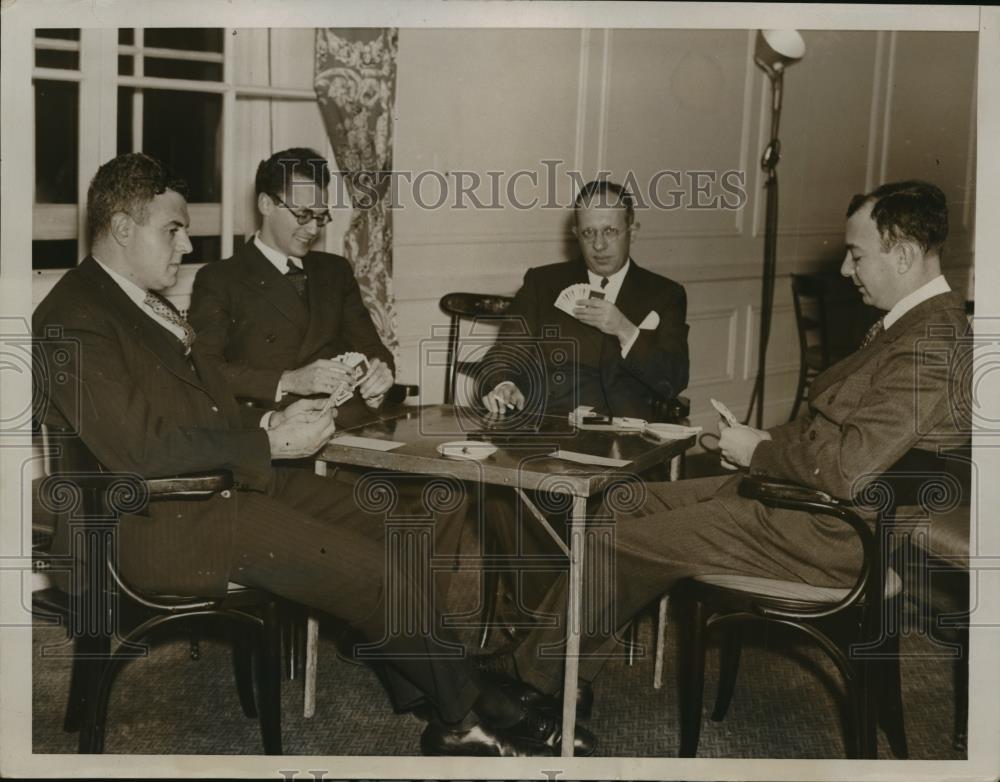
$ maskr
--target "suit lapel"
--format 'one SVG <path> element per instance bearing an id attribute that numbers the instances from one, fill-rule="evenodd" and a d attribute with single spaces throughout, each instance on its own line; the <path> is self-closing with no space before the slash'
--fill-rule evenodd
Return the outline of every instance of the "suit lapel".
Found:
<path id="1" fill-rule="evenodd" d="M 817 396 L 826 389 L 853 373 L 910 330 L 914 324 L 925 320 L 929 312 L 947 308 L 964 309 L 964 304 L 959 296 L 953 292 L 946 294 L 940 294 L 922 302 L 907 312 L 867 348 L 857 350 L 851 355 L 829 368 L 814 380 L 809 396 Z"/>
<path id="2" fill-rule="evenodd" d="M 308 317 L 307 309 L 293 287 L 275 267 L 263 255 L 252 242 L 247 244 L 240 262 L 245 265 L 244 273 L 240 275 L 240 282 L 263 297 L 293 324 L 304 324 Z"/>
<path id="3" fill-rule="evenodd" d="M 118 316 L 130 329 L 141 346 L 152 354 L 161 365 L 187 384 L 206 390 L 196 373 L 192 372 L 180 342 L 166 329 L 158 324 L 140 308 L 102 268 L 90 258 L 86 258 L 78 269 L 90 282 L 98 293 L 102 302 Z"/>

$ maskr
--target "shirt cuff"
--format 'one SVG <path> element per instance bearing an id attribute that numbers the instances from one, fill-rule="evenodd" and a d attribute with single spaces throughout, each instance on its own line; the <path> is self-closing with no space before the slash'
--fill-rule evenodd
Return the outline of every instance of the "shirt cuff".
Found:
<path id="1" fill-rule="evenodd" d="M 621 352 L 622 359 L 626 358 L 630 350 L 636 341 L 641 332 L 641 331 L 637 326 L 632 336 L 622 345 Z"/>
<path id="2" fill-rule="evenodd" d="M 259 425 L 260 428 L 265 430 L 269 429 L 270 420 L 274 412 L 275 411 L 271 410 L 264 413 L 260 420 Z"/>
<path id="3" fill-rule="evenodd" d="M 276 403 L 281 401 L 285 393 L 282 387 L 281 379 L 279 378 L 276 388 L 275 398 L 274 400 Z"/>

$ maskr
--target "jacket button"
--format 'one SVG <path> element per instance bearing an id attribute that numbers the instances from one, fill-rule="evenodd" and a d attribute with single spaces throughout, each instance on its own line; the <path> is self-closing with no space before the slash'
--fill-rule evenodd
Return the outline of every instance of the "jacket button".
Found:
<path id="1" fill-rule="evenodd" d="M 215 405 L 212 405 L 211 409 L 213 413 L 214 412 L 219 412 L 219 408 Z"/>
<path id="2" fill-rule="evenodd" d="M 273 343 L 276 339 L 276 335 L 274 334 L 269 334 L 265 337 L 265 341 L 269 343 Z"/>
<path id="3" fill-rule="evenodd" d="M 220 496 L 225 499 L 227 499 L 231 498 L 231 491 L 227 489 L 220 492 Z"/>

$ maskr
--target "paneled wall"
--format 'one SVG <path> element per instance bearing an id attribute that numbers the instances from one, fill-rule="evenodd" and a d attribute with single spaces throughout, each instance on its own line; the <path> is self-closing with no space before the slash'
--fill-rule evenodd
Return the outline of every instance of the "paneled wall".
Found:
<path id="1" fill-rule="evenodd" d="M 754 33 L 740 30 L 404 30 L 400 32 L 394 168 L 398 171 L 479 172 L 536 171 L 538 187 L 522 175 L 515 194 L 567 204 L 573 192 L 569 169 L 588 179 L 604 169 L 620 182 L 631 174 L 641 191 L 658 171 L 675 170 L 684 184 L 694 172 L 745 172 L 746 201 L 740 209 L 692 208 L 639 210 L 640 229 L 632 248 L 636 262 L 684 283 L 688 292 L 692 370 L 689 390 L 695 422 L 715 427 L 707 398 L 720 397 L 738 413 L 746 408 L 755 372 L 764 204 L 758 161 L 769 131 L 770 94 L 765 76 L 752 64 Z M 837 265 L 842 257 L 844 212 L 851 195 L 889 179 L 922 177 L 942 185 L 952 203 L 953 231 L 946 253 L 947 274 L 956 288 L 969 291 L 974 218 L 976 35 L 971 33 L 922 33 L 806 31 L 807 57 L 787 71 L 781 128 L 779 274 L 768 366 L 766 420 L 773 424 L 788 417 L 798 366 L 797 342 L 787 274 Z M 456 209 L 450 201 L 435 209 L 420 208 L 404 186 L 395 218 L 395 275 L 402 348 L 401 377 L 421 384 L 424 401 L 441 399 L 443 370 L 421 367 L 445 321 L 436 300 L 454 289 L 513 293 L 528 267 L 564 259 L 573 251 L 566 208 Z M 435 201 L 439 186 L 426 176 L 423 202 Z M 676 180 L 661 178 L 660 200 L 667 204 Z M 554 194 L 545 181 L 554 168 L 557 174 Z M 489 185 L 474 191 L 488 204 Z"/>

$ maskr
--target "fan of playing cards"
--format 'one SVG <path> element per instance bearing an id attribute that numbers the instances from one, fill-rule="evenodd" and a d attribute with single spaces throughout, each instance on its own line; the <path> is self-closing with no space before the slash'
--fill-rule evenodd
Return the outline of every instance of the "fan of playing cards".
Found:
<path id="1" fill-rule="evenodd" d="M 356 352 L 346 352 L 332 358 L 353 369 L 353 380 L 349 383 L 342 384 L 331 396 L 331 401 L 334 406 L 339 406 L 350 399 L 354 394 L 355 389 L 360 381 L 369 372 L 369 361 L 363 354 Z"/>
<path id="2" fill-rule="evenodd" d="M 602 292 L 593 290 L 588 284 L 582 283 L 579 283 L 569 286 L 562 290 L 554 303 L 555 306 L 568 314 L 572 316 L 577 301 L 595 297 L 603 299 L 604 295 Z"/>

